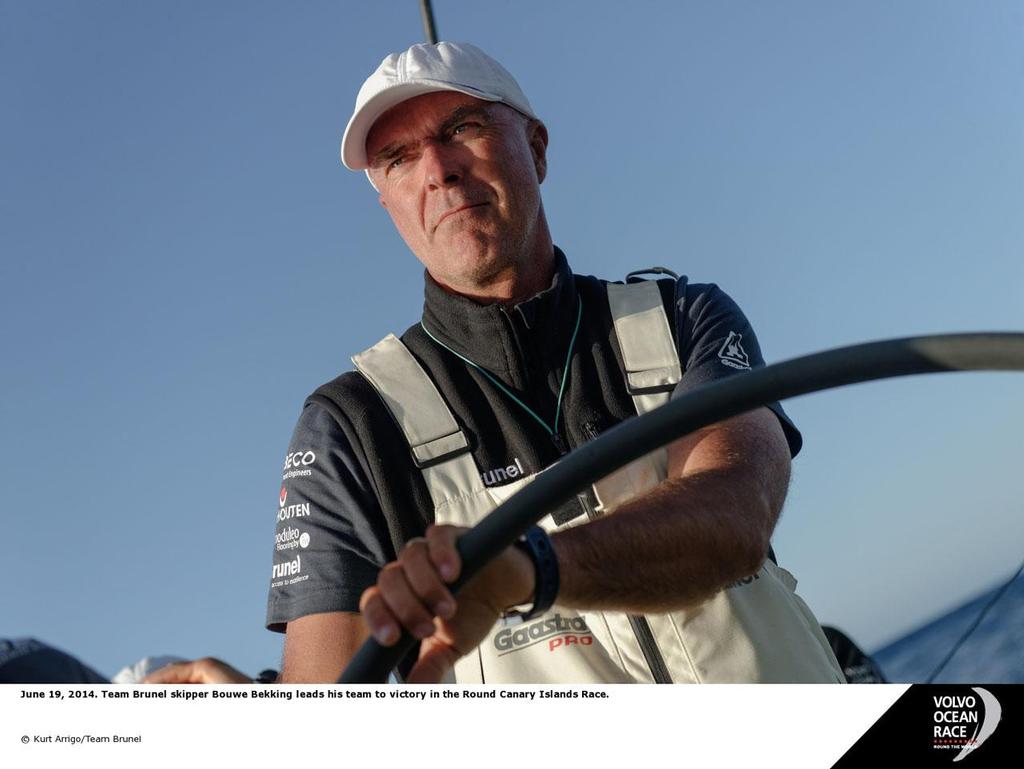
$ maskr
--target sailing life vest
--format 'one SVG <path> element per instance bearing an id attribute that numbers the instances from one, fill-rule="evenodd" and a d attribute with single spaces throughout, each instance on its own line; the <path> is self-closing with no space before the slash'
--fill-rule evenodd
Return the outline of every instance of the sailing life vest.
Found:
<path id="1" fill-rule="evenodd" d="M 623 612 L 577 610 L 555 604 L 547 613 L 526 622 L 500 619 L 477 649 L 457 662 L 454 677 L 460 683 L 581 683 L 844 682 L 844 677 L 816 618 L 795 591 L 795 578 L 769 558 L 755 574 L 726 587 L 694 609 L 637 616 Z M 519 461 L 497 470 L 479 468 L 472 451 L 472 437 L 466 433 L 435 382 L 403 341 L 392 335 L 352 358 L 357 369 L 383 401 L 404 438 L 428 494 L 435 523 L 471 527 L 540 474 L 525 474 Z M 645 281 L 623 285 L 589 279 L 584 285 L 590 302 L 601 296 L 600 315 L 610 319 L 623 381 L 636 414 L 643 414 L 666 403 L 683 373 L 658 281 Z M 623 467 L 594 484 L 583 514 L 548 513 L 539 523 L 548 533 L 585 523 L 591 518 L 612 513 L 619 505 L 647 492 L 667 477 L 667 451 L 663 447 Z M 408 536 L 395 530 L 413 528 L 407 523 L 388 521 L 397 549 Z M 338 405 L 337 393 L 321 389 L 319 401 Z"/>

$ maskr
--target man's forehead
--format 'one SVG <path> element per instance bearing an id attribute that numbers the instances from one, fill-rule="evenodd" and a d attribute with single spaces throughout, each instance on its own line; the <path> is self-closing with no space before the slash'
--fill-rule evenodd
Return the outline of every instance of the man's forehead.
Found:
<path id="1" fill-rule="evenodd" d="M 378 118 L 368 132 L 366 142 L 367 155 L 371 160 L 387 146 L 415 141 L 426 135 L 431 135 L 455 114 L 479 111 L 489 113 L 494 104 L 465 94 L 449 91 L 424 94 L 404 101 L 390 109 Z"/>

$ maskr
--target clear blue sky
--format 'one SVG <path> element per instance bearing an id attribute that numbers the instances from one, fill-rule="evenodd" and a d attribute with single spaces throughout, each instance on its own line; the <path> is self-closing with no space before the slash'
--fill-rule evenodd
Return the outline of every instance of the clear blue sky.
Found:
<path id="1" fill-rule="evenodd" d="M 417 320 L 422 300 L 420 267 L 399 239 L 365 179 L 339 165 L 338 143 L 358 87 L 385 54 L 423 39 L 417 2 L 40 2 L 0 0 L 0 283 L 3 287 L 0 449 L 5 505 L 0 635 L 34 635 L 77 653 L 108 675 L 145 654 L 218 655 L 251 672 L 278 663 L 282 638 L 262 629 L 283 454 L 306 393 L 349 366 L 348 355 Z M 723 287 L 747 310 L 770 361 L 864 340 L 931 332 L 1024 328 L 1024 6 L 1015 2 L 487 2 L 435 0 L 441 37 L 476 42 L 514 72 L 551 133 L 549 176 L 542 191 L 554 235 L 576 271 L 613 278 L 654 262 Z M 816 613 L 872 649 L 1009 575 L 1024 556 L 1024 518 L 1019 489 L 1024 411 L 1020 374 L 957 374 L 862 385 L 787 402 L 806 439 L 774 547 Z"/>

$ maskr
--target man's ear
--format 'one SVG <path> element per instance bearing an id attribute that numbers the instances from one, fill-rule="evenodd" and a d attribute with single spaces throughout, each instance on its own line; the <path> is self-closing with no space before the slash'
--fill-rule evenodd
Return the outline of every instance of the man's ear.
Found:
<path id="1" fill-rule="evenodd" d="M 527 137 L 534 160 L 535 168 L 539 182 L 543 182 L 546 176 L 547 169 L 546 152 L 548 144 L 548 135 L 546 127 L 540 120 L 532 120 L 527 127 Z"/>

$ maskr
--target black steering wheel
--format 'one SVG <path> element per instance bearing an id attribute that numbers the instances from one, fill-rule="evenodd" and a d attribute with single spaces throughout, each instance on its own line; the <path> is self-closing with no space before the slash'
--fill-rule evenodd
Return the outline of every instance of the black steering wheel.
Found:
<path id="1" fill-rule="evenodd" d="M 493 511 L 459 539 L 457 546 L 463 565 L 460 579 L 449 588 L 453 594 L 487 563 L 516 540 L 541 517 L 593 483 L 634 460 L 697 429 L 746 412 L 770 402 L 850 384 L 907 375 L 955 371 L 1000 370 L 1024 370 L 1024 333 L 993 332 L 909 337 L 843 347 L 789 360 L 711 383 L 642 416 L 622 422 L 594 440 L 576 449 Z M 392 647 L 382 647 L 372 637 L 365 642 L 339 678 L 338 683 L 381 683 L 417 641 L 409 632 L 403 632 L 401 639 Z"/>

